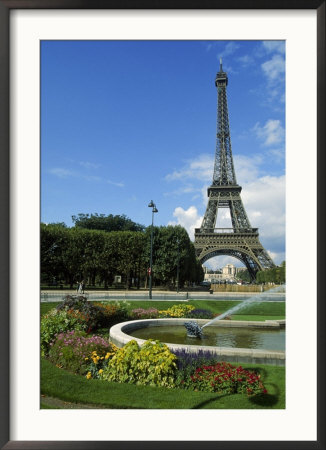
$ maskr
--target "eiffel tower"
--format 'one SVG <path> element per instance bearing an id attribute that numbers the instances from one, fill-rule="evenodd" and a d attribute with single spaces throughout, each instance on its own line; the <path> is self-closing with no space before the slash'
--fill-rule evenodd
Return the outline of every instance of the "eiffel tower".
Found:
<path id="1" fill-rule="evenodd" d="M 228 84 L 228 78 L 222 67 L 222 60 L 220 60 L 220 69 L 216 76 L 215 83 L 217 90 L 218 97 L 217 120 L 217 135 L 213 179 L 212 185 L 208 189 L 208 202 L 205 214 L 200 228 L 195 229 L 195 247 L 197 256 L 202 263 L 213 257 L 220 255 L 228 255 L 236 258 L 243 262 L 249 272 L 251 279 L 255 279 L 257 271 L 276 266 L 262 245 L 259 240 L 258 228 L 252 228 L 247 215 L 240 195 L 242 188 L 237 184 L 232 155 L 226 88 Z M 219 208 L 229 208 L 231 218 L 232 228 L 215 228 Z"/>

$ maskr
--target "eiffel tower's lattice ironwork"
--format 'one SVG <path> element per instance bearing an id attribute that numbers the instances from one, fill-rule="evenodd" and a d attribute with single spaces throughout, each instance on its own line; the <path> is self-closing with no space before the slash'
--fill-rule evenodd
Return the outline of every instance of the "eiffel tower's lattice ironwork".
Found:
<path id="1" fill-rule="evenodd" d="M 195 246 L 197 255 L 202 263 L 215 256 L 222 255 L 232 256 L 242 261 L 247 268 L 253 280 L 258 270 L 274 267 L 274 263 L 260 242 L 257 228 L 252 228 L 247 215 L 240 195 L 242 188 L 237 184 L 232 155 L 229 121 L 226 87 L 228 83 L 227 73 L 223 71 L 222 62 L 220 60 L 220 69 L 216 76 L 215 82 L 218 96 L 217 119 L 217 135 L 214 168 L 212 185 L 208 189 L 208 203 L 201 227 L 195 230 Z M 229 208 L 232 228 L 215 228 L 219 208 Z"/>

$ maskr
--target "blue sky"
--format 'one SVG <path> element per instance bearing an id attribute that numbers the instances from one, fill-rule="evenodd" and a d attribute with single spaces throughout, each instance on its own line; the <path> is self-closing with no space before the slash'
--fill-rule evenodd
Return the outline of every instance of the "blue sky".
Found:
<path id="1" fill-rule="evenodd" d="M 285 45 L 282 41 L 43 41 L 41 45 L 41 221 L 46 222 L 65 222 L 68 226 L 72 225 L 71 216 L 80 213 L 125 214 L 134 221 L 148 226 L 151 221 L 151 212 L 147 205 L 152 198 L 160 212 L 155 215 L 155 225 L 181 224 L 187 229 L 192 240 L 194 227 L 200 225 L 207 204 L 207 188 L 212 181 L 215 146 L 217 96 L 214 81 L 221 57 L 229 78 L 228 100 L 232 148 L 237 179 L 242 188 L 242 199 L 252 226 L 259 228 L 261 242 L 277 264 L 285 260 Z M 218 257 L 206 264 L 212 267 L 220 267 L 227 262 L 240 263 L 227 257 Z M 225 209 L 218 226 L 228 226 L 230 220 Z"/>

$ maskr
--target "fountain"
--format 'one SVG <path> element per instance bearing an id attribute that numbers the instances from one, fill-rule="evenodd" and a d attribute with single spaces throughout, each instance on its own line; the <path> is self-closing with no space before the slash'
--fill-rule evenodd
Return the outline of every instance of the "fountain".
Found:
<path id="1" fill-rule="evenodd" d="M 285 330 L 285 320 L 248 321 L 234 320 L 222 320 L 227 316 L 240 310 L 249 304 L 262 302 L 269 292 L 277 292 L 285 286 L 280 286 L 264 293 L 258 294 L 231 308 L 221 315 L 211 320 L 201 319 L 194 321 L 188 319 L 176 318 L 148 319 L 136 320 L 120 323 L 110 328 L 110 340 L 120 348 L 130 341 L 135 340 L 140 346 L 148 339 L 153 340 L 157 339 L 166 344 L 172 351 L 182 349 L 189 353 L 197 353 L 201 351 L 209 351 L 218 361 L 259 363 L 264 364 L 285 365 Z M 203 334 L 203 329 L 211 325 L 207 331 Z M 183 331 L 186 327 L 187 332 Z"/>

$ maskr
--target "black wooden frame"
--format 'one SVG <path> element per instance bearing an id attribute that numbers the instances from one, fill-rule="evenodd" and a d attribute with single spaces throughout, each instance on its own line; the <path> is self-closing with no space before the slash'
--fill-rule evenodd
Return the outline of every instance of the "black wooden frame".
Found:
<path id="1" fill-rule="evenodd" d="M 173 449 L 187 448 L 220 449 L 230 450 L 235 449 L 290 449 L 326 449 L 325 428 L 325 322 L 325 302 L 323 296 L 325 289 L 321 280 L 325 272 L 325 236 L 324 232 L 325 216 L 324 212 L 325 184 L 325 113 L 325 21 L 326 13 L 325 0 L 226 0 L 161 0 L 0 0 L 0 208 L 0 278 L 1 282 L 0 301 L 0 445 L 5 449 L 121 449 L 125 450 L 137 448 L 147 450 L 159 447 Z M 318 340 L 317 379 L 318 392 L 317 397 L 317 441 L 312 441 L 203 441 L 199 442 L 145 441 L 10 441 L 9 430 L 9 388 L 10 384 L 9 371 L 9 266 L 10 262 L 9 181 L 9 112 L 10 108 L 9 95 L 9 15 L 11 9 L 250 9 L 300 9 L 317 11 L 317 188 L 318 192 L 317 205 L 317 235 L 318 239 L 317 260 L 317 336 Z"/>

